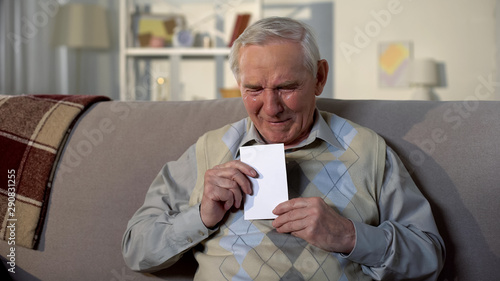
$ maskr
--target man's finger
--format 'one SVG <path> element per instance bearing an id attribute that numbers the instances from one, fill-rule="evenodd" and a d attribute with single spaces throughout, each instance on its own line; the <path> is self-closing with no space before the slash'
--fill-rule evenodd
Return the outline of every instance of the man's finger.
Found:
<path id="1" fill-rule="evenodd" d="M 302 218 L 302 219 L 291 220 L 287 220 L 282 223 L 274 221 L 273 225 L 279 233 L 296 233 L 304 230 L 308 227 L 308 223 L 306 218 Z M 276 223 L 279 226 L 275 226 Z"/>
<path id="2" fill-rule="evenodd" d="M 245 163 L 238 161 L 232 161 L 227 163 L 215 166 L 214 171 L 215 176 L 221 178 L 220 180 L 225 179 L 237 184 L 242 191 L 247 194 L 252 194 L 252 189 L 250 180 L 248 178 L 249 176 L 253 177 L 257 175 L 256 171 Z M 233 188 L 232 184 L 228 184 L 226 181 L 223 185 L 222 181 L 219 186 L 226 188 Z"/>
<path id="3" fill-rule="evenodd" d="M 273 210 L 273 214 L 277 215 L 279 216 L 292 210 L 301 208 L 305 208 L 309 205 L 305 199 L 306 198 L 295 198 L 281 203 Z"/>
<path id="4" fill-rule="evenodd" d="M 244 193 L 248 194 L 252 194 L 252 186 L 250 181 L 246 176 L 241 173 L 240 173 L 233 175 L 233 176 L 232 180 L 237 183 L 237 184 L 241 189 Z"/>
<path id="5" fill-rule="evenodd" d="M 256 170 L 249 165 L 239 160 L 236 160 L 215 166 L 214 169 L 226 169 L 231 168 L 239 170 L 242 173 L 250 177 L 254 177 L 258 176 Z"/>

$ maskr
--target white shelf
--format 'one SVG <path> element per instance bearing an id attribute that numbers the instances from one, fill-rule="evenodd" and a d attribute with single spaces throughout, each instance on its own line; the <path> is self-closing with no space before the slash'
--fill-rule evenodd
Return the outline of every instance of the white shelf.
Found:
<path id="1" fill-rule="evenodd" d="M 208 0 L 120 0 L 119 19 L 120 34 L 119 39 L 119 54 L 120 68 L 119 72 L 120 82 L 120 99 L 125 100 L 135 100 L 143 86 L 138 86 L 135 75 L 138 71 L 134 67 L 134 63 L 150 59 L 155 60 L 161 58 L 168 59 L 169 67 L 168 73 L 169 77 L 167 86 L 171 100 L 179 100 L 184 98 L 184 89 L 181 72 L 183 60 L 193 60 L 200 59 L 200 61 L 212 60 L 214 64 L 215 86 L 206 92 L 217 94 L 220 88 L 224 87 L 227 58 L 231 49 L 220 38 L 227 36 L 223 33 L 229 31 L 234 23 L 228 23 L 228 16 L 239 12 L 239 4 L 247 3 L 241 12 L 248 12 L 248 7 L 251 6 L 252 16 L 255 20 L 261 18 L 262 0 L 241 0 L 237 3 L 231 0 L 214 1 Z M 164 13 L 172 11 L 193 18 L 195 23 L 202 24 L 210 24 L 208 31 L 213 36 L 218 37 L 212 42 L 218 47 L 210 48 L 195 47 L 191 48 L 178 48 L 174 47 L 162 48 L 153 48 L 131 47 L 130 37 L 131 33 L 131 15 L 134 11 L 133 3 L 140 4 L 151 3 L 153 12 Z M 193 10 L 189 11 L 190 6 L 199 3 L 209 4 L 211 8 L 204 13 L 193 15 Z M 203 21 L 208 18 L 212 18 L 210 23 Z M 187 9 L 183 10 L 182 5 L 186 5 Z"/>
<path id="2" fill-rule="evenodd" d="M 141 56 L 145 57 L 152 56 L 182 56 L 186 57 L 191 56 L 195 57 L 198 56 L 225 56 L 229 55 L 230 49 L 228 48 L 126 48 L 125 52 L 127 56 L 135 56 L 139 57 Z"/>

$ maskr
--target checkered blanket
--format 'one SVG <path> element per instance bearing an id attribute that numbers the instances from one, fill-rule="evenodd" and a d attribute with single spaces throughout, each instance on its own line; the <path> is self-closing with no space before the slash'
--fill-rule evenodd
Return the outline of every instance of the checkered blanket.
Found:
<path id="1" fill-rule="evenodd" d="M 103 96 L 55 95 L 33 95 L 11 96 L 0 95 L 0 224 L 0 238 L 7 241 L 11 245 L 17 245 L 32 249 L 36 249 L 43 225 L 54 172 L 58 157 L 68 135 L 79 116 L 94 103 L 110 99 Z"/>

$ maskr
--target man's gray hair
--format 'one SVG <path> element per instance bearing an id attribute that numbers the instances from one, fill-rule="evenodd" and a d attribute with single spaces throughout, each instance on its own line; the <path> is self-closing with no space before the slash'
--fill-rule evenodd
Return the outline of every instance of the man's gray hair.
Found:
<path id="1" fill-rule="evenodd" d="M 272 43 L 289 41 L 302 44 L 304 65 L 315 78 L 317 71 L 317 64 L 320 59 L 320 53 L 313 33 L 307 25 L 299 21 L 283 17 L 271 17 L 259 20 L 247 28 L 234 42 L 229 55 L 229 63 L 234 76 L 239 80 L 239 52 L 240 48 L 249 45 L 257 45 L 261 46 Z"/>

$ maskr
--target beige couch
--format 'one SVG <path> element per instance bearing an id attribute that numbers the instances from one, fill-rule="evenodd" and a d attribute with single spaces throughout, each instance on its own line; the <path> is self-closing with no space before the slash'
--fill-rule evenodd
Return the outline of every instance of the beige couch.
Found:
<path id="1" fill-rule="evenodd" d="M 103 102 L 96 105 L 81 118 L 68 141 L 58 167 L 39 250 L 16 248 L 16 273 L 10 276 L 16 280 L 190 280 L 197 266 L 189 256 L 171 269 L 151 276 L 133 272 L 126 267 L 121 255 L 121 240 L 128 220 L 140 205 L 151 182 L 164 163 L 175 159 L 205 131 L 239 119 L 247 115 L 239 98 L 207 101 L 179 102 Z M 500 280 L 500 219 L 500 102 L 479 102 L 471 100 L 466 102 L 368 101 L 353 101 L 318 99 L 318 106 L 373 129 L 383 136 L 402 158 L 412 176 L 431 203 L 442 235 L 447 245 L 447 262 L 439 280 Z M 0 254 L 4 263 L 8 250 L 7 243 L 0 241 Z"/>

